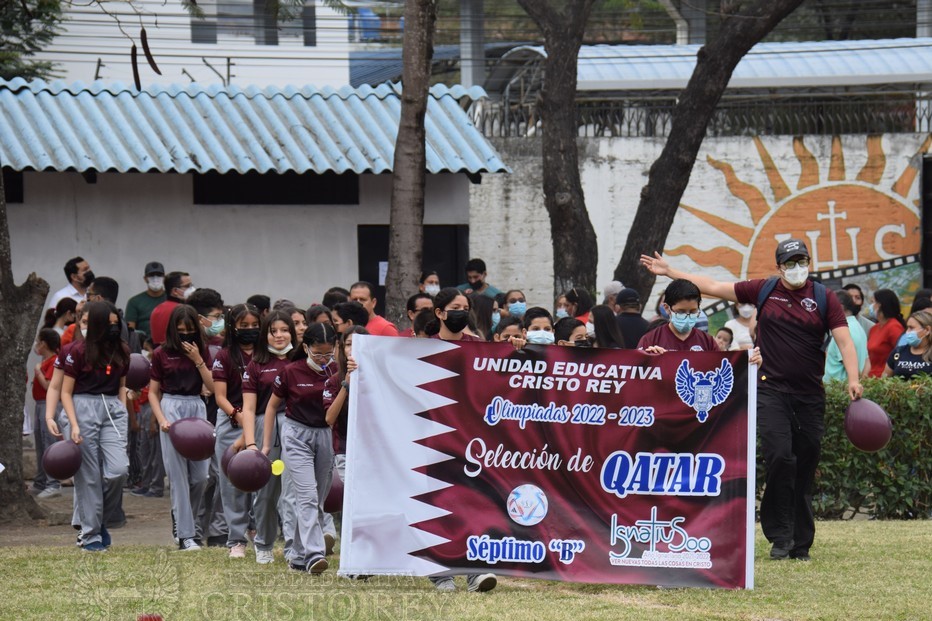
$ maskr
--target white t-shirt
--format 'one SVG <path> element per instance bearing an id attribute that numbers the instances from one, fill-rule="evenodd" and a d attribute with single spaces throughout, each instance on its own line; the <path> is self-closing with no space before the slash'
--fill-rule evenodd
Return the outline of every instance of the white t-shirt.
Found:
<path id="1" fill-rule="evenodd" d="M 57 291 L 50 297 L 49 308 L 55 308 L 59 301 L 67 297 L 72 297 L 76 302 L 80 302 L 85 299 L 85 295 L 80 293 L 70 282 L 67 286 Z"/>
<path id="2" fill-rule="evenodd" d="M 753 347 L 753 342 L 749 328 L 740 323 L 737 319 L 731 319 L 724 324 L 724 327 L 731 329 L 734 335 L 730 348 L 731 351 Z"/>

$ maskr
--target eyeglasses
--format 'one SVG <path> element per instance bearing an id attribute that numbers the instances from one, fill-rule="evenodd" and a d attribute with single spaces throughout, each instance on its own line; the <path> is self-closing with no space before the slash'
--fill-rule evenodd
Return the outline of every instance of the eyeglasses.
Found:
<path id="1" fill-rule="evenodd" d="M 215 321 L 220 319 L 224 316 L 222 312 L 216 312 L 218 313 L 214 313 L 206 315 L 201 315 L 204 317 L 208 319 L 213 320 Z"/>
<path id="2" fill-rule="evenodd" d="M 678 312 L 671 309 L 670 313 L 671 317 L 680 320 L 693 319 L 697 319 L 701 316 L 701 311 L 691 312 Z"/>
<path id="3" fill-rule="evenodd" d="M 326 354 L 310 353 L 311 358 L 316 361 L 328 361 L 332 358 L 332 354 Z"/>
<path id="4" fill-rule="evenodd" d="M 787 269 L 793 269 L 797 267 L 808 267 L 810 264 L 810 259 L 804 258 L 805 259 L 794 260 L 790 260 L 783 263 L 783 266 Z"/>

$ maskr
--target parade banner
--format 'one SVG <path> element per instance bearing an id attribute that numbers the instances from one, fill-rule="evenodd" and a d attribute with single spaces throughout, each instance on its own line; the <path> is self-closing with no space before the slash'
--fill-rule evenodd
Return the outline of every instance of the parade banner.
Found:
<path id="1" fill-rule="evenodd" d="M 566 581 L 736 588 L 753 588 L 754 529 L 755 393 L 746 352 L 673 352 L 653 356 L 640 351 L 532 346 L 521 352 L 506 344 L 356 336 L 353 350 L 358 368 L 351 381 L 340 574 L 454 575 L 485 572 Z"/>

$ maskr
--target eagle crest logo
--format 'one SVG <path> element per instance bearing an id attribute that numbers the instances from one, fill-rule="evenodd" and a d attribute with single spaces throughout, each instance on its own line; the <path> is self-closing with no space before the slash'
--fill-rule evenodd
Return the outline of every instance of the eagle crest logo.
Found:
<path id="1" fill-rule="evenodd" d="M 727 359 L 723 359 L 720 368 L 708 372 L 696 371 L 690 365 L 688 360 L 683 360 L 676 373 L 675 380 L 676 391 L 681 400 L 688 406 L 696 410 L 698 422 L 703 423 L 707 420 L 711 408 L 724 402 L 730 394 L 734 383 L 734 375 L 732 366 Z"/>

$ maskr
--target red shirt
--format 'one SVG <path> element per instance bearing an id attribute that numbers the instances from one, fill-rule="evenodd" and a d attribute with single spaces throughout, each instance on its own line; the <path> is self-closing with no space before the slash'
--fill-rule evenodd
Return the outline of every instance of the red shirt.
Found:
<path id="1" fill-rule="evenodd" d="M 74 342 L 76 326 L 76 323 L 71 323 L 64 331 L 61 337 L 61 346 L 63 347 Z"/>
<path id="2" fill-rule="evenodd" d="M 42 387 L 38 380 L 39 373 L 48 381 L 51 380 L 57 358 L 57 354 L 49 357 L 42 361 L 40 371 L 35 373 L 33 383 L 32 394 L 34 401 L 45 401 L 47 394 L 47 389 Z"/>
<path id="3" fill-rule="evenodd" d="M 285 368 L 275 379 L 273 385 L 273 393 L 285 401 L 287 417 L 311 427 L 328 427 L 325 419 L 326 409 L 323 404 L 323 399 L 326 381 L 336 368 L 327 369 L 323 372 L 317 372 L 309 367 L 306 360 L 302 359 L 290 363 Z"/>
<path id="4" fill-rule="evenodd" d="M 92 367 L 85 361 L 86 341 L 80 341 L 73 344 L 65 357 L 62 367 L 64 374 L 75 379 L 73 394 L 107 395 L 112 396 L 118 396 L 121 378 L 128 372 L 128 366 L 110 365 L 104 368 Z"/>
<path id="5" fill-rule="evenodd" d="M 200 395 L 203 385 L 199 369 L 195 365 L 186 355 L 166 350 L 160 346 L 153 354 L 150 369 L 150 378 L 159 382 L 162 393 L 183 396 L 195 396 Z M 206 364 L 210 364 L 210 356 L 208 352 L 202 351 L 201 356 Z"/>
<path id="6" fill-rule="evenodd" d="M 179 303 L 172 300 L 166 300 L 154 308 L 150 317 L 150 337 L 155 345 L 159 346 L 165 341 L 168 322 L 172 311 Z"/>
<path id="7" fill-rule="evenodd" d="M 869 376 L 874 377 L 880 377 L 884 370 L 887 360 L 895 347 L 901 335 L 905 332 L 905 328 L 895 319 L 889 319 L 882 325 L 876 324 L 872 327 L 868 335 L 867 347 L 871 365 Z"/>
<path id="8" fill-rule="evenodd" d="M 291 362 L 287 359 L 279 359 L 273 355 L 267 363 L 259 364 L 254 359 L 250 361 L 243 375 L 242 392 L 256 394 L 257 398 L 256 411 L 256 416 L 264 415 L 268 402 L 273 391 L 273 385 L 276 378 Z M 285 406 L 283 402 L 278 411 L 279 413 L 284 411 Z"/>
<path id="9" fill-rule="evenodd" d="M 651 346 L 659 346 L 669 351 L 719 351 L 717 344 L 709 334 L 701 330 L 693 328 L 684 341 L 676 336 L 668 323 L 657 327 L 643 335 L 638 343 L 637 349 L 643 350 Z"/>
<path id="10" fill-rule="evenodd" d="M 815 301 L 813 282 L 807 282 L 801 289 L 791 290 L 785 287 L 782 278 L 764 303 L 758 316 L 757 341 L 763 360 L 758 372 L 759 384 L 785 393 L 822 394 L 824 390 L 822 379 L 824 373 L 825 355 L 822 349 L 826 333 L 826 321 L 828 330 L 848 326 L 844 312 L 834 293 L 830 290 L 826 291 L 827 312 L 825 323 Z M 735 283 L 737 302 L 745 304 L 757 304 L 757 298 L 766 281 L 762 278 Z"/>
<path id="11" fill-rule="evenodd" d="M 243 374 L 252 357 L 249 353 L 241 352 L 242 362 L 236 363 L 229 349 L 224 348 L 219 351 L 214 359 L 212 366 L 212 378 L 215 382 L 220 381 L 226 383 L 226 399 L 235 407 L 242 407 L 242 398 Z"/>
<path id="12" fill-rule="evenodd" d="M 382 317 L 377 315 L 372 315 L 365 327 L 369 334 L 380 336 L 398 336 L 398 331 L 395 325 Z"/>

